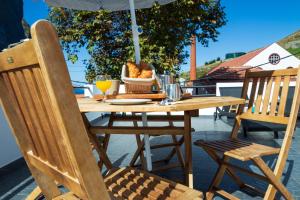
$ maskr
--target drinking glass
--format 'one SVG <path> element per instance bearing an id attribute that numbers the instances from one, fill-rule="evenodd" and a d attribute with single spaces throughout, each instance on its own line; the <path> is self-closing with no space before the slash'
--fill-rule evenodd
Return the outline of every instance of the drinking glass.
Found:
<path id="1" fill-rule="evenodd" d="M 96 86 L 101 92 L 102 90 L 102 92 L 104 96 L 103 101 L 104 103 L 107 98 L 107 95 L 106 94 L 107 90 L 111 87 L 112 83 L 112 80 L 110 75 L 98 75 L 96 78 Z"/>

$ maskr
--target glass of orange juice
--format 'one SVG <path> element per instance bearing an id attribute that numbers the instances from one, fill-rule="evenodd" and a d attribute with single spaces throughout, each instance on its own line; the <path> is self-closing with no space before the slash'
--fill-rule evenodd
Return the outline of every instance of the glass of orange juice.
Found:
<path id="1" fill-rule="evenodd" d="M 107 90 L 111 87 L 112 83 L 112 80 L 110 75 L 98 75 L 96 78 L 96 86 L 101 92 L 102 90 L 102 92 L 104 96 L 103 101 L 104 103 L 107 98 L 107 95 L 106 94 Z"/>

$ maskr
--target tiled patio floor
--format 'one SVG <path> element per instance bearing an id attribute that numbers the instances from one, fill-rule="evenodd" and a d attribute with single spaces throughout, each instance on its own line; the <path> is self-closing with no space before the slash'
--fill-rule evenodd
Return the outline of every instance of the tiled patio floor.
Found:
<path id="1" fill-rule="evenodd" d="M 0 200 L 17 199 L 25 199 L 26 195 L 36 186 L 23 160 L 18 161 L 12 166 L 0 169 Z M 210 140 L 227 138 L 231 129 L 232 121 L 227 121 L 226 119 L 214 121 L 211 116 L 203 116 L 198 118 L 193 118 L 192 123 L 196 131 L 193 135 L 193 141 L 199 139 Z M 300 199 L 300 129 L 297 128 L 292 148 L 290 152 L 286 168 L 284 172 L 283 182 L 293 194 L 296 199 Z M 211 180 L 216 170 L 216 164 L 200 148 L 193 146 L 193 158 L 194 184 L 195 188 L 202 191 L 206 191 Z M 114 135 L 111 139 L 108 151 L 109 156 L 115 166 L 124 166 L 128 165 L 133 154 L 136 148 L 135 137 L 132 135 Z M 280 145 L 283 137 L 283 133 L 280 133 L 279 139 L 274 140 L 271 132 L 259 132 L 255 133 L 249 133 L 249 139 L 256 142 L 276 146 Z M 238 197 L 242 199 L 261 199 L 261 197 L 245 193 L 239 190 L 237 186 L 233 183 L 229 177 L 225 177 L 221 187 L 233 193 Z M 183 174 L 182 169 L 178 168 L 156 173 L 159 175 L 177 181 L 183 180 Z M 267 186 L 266 184 L 241 175 L 246 182 L 265 190 Z M 153 161 L 161 158 L 169 152 L 169 149 L 153 150 Z M 169 140 L 168 136 L 160 136 L 151 139 L 151 144 L 157 144 Z M 274 166 L 274 158 L 272 157 L 265 158 L 270 166 Z M 256 170 L 251 163 L 247 163 L 243 166 Z M 223 198 L 217 197 L 214 199 L 221 199 Z M 243 163 L 237 163 L 241 165 Z"/>

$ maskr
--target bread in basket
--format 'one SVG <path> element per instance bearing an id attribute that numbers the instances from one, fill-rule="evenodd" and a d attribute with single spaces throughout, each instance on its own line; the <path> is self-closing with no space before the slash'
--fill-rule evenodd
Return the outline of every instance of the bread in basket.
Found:
<path id="1" fill-rule="evenodd" d="M 156 74 L 154 68 L 151 64 L 147 64 L 143 62 L 142 61 L 140 65 L 136 65 L 135 63 L 131 62 L 127 62 L 127 64 L 122 66 L 122 71 L 121 78 L 125 85 L 125 89 L 126 93 L 151 93 L 152 91 L 152 87 L 156 79 Z"/>

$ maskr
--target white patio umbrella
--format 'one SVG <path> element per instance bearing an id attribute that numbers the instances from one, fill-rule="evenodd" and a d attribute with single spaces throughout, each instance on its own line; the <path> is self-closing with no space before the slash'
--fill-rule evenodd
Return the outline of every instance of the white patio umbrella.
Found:
<path id="1" fill-rule="evenodd" d="M 142 31 L 137 24 L 136 21 L 135 9 L 139 9 L 148 8 L 152 7 L 155 2 L 156 2 L 162 5 L 175 1 L 176 0 L 45 0 L 48 5 L 56 7 L 61 7 L 79 10 L 97 11 L 103 9 L 113 11 L 130 10 L 131 16 L 132 28 L 133 40 L 134 44 L 135 52 L 136 63 L 139 64 L 141 60 L 140 52 L 139 39 L 139 35 Z M 151 153 L 150 146 L 149 135 L 144 135 L 145 147 L 146 154 L 147 168 L 150 172 L 152 170 L 152 166 Z M 147 126 L 147 118 L 146 113 L 142 113 L 143 126 Z"/>
<path id="2" fill-rule="evenodd" d="M 96 11 L 102 9 L 113 11 L 130 10 L 131 15 L 132 29 L 135 52 L 136 63 L 139 64 L 141 60 L 140 52 L 139 39 L 139 35 L 141 32 L 136 22 L 135 9 L 150 8 L 156 2 L 162 5 L 175 1 L 176 0 L 45 0 L 47 4 L 51 6 L 68 8 L 72 9 L 81 10 Z"/>

